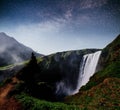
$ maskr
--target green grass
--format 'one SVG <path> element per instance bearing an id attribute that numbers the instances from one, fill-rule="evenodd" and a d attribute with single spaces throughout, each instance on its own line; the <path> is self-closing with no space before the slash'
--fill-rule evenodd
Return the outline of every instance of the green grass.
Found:
<path id="1" fill-rule="evenodd" d="M 12 68 L 16 65 L 12 64 L 11 65 L 0 67 L 0 70 L 4 70 Z"/>
<path id="2" fill-rule="evenodd" d="M 100 71 L 93 76 L 87 84 L 87 85 L 82 87 L 81 90 L 87 90 L 94 86 L 95 86 L 102 82 L 105 78 L 110 77 L 115 77 L 120 78 L 120 61 L 116 61 L 118 62 L 113 62 L 106 67 L 106 68 L 101 71 Z"/>
<path id="3" fill-rule="evenodd" d="M 106 78 L 103 82 L 96 86 L 94 86 L 94 87 L 90 89 L 85 91 L 81 91 L 81 92 L 73 96 L 69 96 L 65 98 L 66 103 L 77 105 L 79 105 L 79 106 L 84 108 L 85 110 L 85 108 L 89 110 L 120 110 L 120 99 L 119 101 L 120 95 L 118 91 L 120 90 L 120 78 Z"/>
<path id="4" fill-rule="evenodd" d="M 50 102 L 42 100 L 40 100 L 36 98 L 29 96 L 23 93 L 21 94 L 16 96 L 16 97 L 22 104 L 25 110 L 81 110 L 81 109 L 73 105 L 68 105 L 63 103 L 55 102 Z"/>
<path id="5" fill-rule="evenodd" d="M 37 57 L 37 62 L 39 63 L 43 61 L 45 59 L 42 57 Z"/>
<path id="6" fill-rule="evenodd" d="M 5 66 L 1 67 L 0 66 L 0 70 L 6 70 L 14 67 L 20 65 L 24 65 L 28 64 L 29 60 L 19 63 L 17 63 Z"/>

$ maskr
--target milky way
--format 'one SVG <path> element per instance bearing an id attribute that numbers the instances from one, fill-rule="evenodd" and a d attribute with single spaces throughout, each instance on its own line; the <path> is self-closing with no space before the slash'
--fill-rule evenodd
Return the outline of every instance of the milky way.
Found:
<path id="1" fill-rule="evenodd" d="M 120 0 L 1 0 L 0 3 L 0 29 L 1 31 L 5 31 L 9 34 L 16 37 L 19 40 L 25 44 L 30 45 L 38 51 L 44 49 L 44 53 L 48 53 L 65 50 L 70 49 L 75 49 L 92 47 L 96 46 L 97 48 L 101 48 L 105 46 L 107 42 L 108 42 L 114 39 L 114 37 L 120 34 Z M 32 42 L 31 44 L 32 39 L 35 35 L 36 37 L 35 44 Z M 91 44 L 95 42 L 94 40 L 98 40 L 96 45 Z M 93 40 L 94 42 L 89 42 L 89 40 L 87 39 L 89 39 Z M 45 45 L 45 42 L 49 44 L 49 46 Z M 83 44 L 86 42 L 88 44 Z M 55 41 L 51 41 L 51 39 L 53 40 Z M 30 31 L 33 30 L 33 32 Z M 26 35 L 24 34 L 27 33 Z M 74 38 L 74 43 L 73 41 Z M 22 40 L 27 40 L 25 41 Z M 99 41 L 102 40 L 101 42 Z M 64 41 L 65 43 L 62 42 Z M 51 49 L 50 47 L 51 44 Z M 52 50 L 50 51 L 47 50 Z M 38 46 L 39 43 L 39 47 Z"/>

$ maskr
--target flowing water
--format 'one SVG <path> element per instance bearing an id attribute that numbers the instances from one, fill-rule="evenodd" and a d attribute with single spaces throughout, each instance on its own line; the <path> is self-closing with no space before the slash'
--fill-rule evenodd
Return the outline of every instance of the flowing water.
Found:
<path id="1" fill-rule="evenodd" d="M 84 55 L 82 60 L 80 64 L 79 76 L 78 79 L 77 88 L 73 90 L 73 88 L 71 88 L 69 84 L 68 86 L 66 82 L 67 78 L 64 82 L 64 80 L 56 84 L 57 85 L 56 94 L 60 94 L 59 95 L 62 93 L 65 95 L 72 95 L 78 93 L 80 88 L 84 85 L 86 85 L 86 82 L 87 84 L 91 76 L 93 76 L 93 75 L 96 71 L 97 63 L 98 65 L 99 58 L 101 54 L 101 51 L 97 51 L 97 52 L 89 54 Z M 75 80 L 74 78 L 73 80 Z"/>
<path id="2" fill-rule="evenodd" d="M 98 65 L 99 58 L 101 54 L 101 51 L 97 51 L 97 52 L 90 54 L 88 54 L 84 55 L 81 63 L 80 68 L 78 82 L 77 88 L 74 92 L 73 94 L 77 93 L 78 91 L 79 93 L 79 90 L 82 86 L 87 84 L 91 76 L 93 76 L 93 75 L 96 71 L 97 63 Z"/>

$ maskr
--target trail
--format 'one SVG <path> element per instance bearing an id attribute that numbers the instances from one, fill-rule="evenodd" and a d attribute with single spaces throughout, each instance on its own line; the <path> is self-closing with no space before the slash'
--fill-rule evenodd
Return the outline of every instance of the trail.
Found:
<path id="1" fill-rule="evenodd" d="M 6 102 L 8 94 L 13 88 L 13 85 L 12 84 L 8 84 L 0 90 L 0 106 L 4 104 Z"/>
<path id="2" fill-rule="evenodd" d="M 13 90 L 16 84 L 20 82 L 19 81 L 17 78 L 13 77 L 11 82 L 0 88 L 0 110 L 12 110 L 10 109 L 15 110 L 20 110 L 21 107 L 19 107 L 20 105 L 16 100 L 15 98 L 11 97 L 9 97 L 9 93 Z"/>

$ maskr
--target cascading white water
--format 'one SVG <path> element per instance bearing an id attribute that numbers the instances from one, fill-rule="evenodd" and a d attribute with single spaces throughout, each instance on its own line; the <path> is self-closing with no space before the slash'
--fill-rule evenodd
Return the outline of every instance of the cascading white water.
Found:
<path id="1" fill-rule="evenodd" d="M 96 71 L 96 69 L 98 62 L 101 52 L 102 51 L 97 51 L 97 52 L 90 54 L 88 54 L 84 55 L 80 66 L 79 76 L 78 80 L 78 84 L 76 90 L 72 93 L 74 94 L 78 93 L 80 88 L 84 85 L 86 85 L 86 82 L 87 84 L 91 76 L 93 76 L 93 75 Z"/>
<path id="2" fill-rule="evenodd" d="M 72 95 L 78 93 L 80 88 L 88 82 L 90 78 L 96 71 L 96 69 L 98 62 L 101 52 L 102 51 L 97 51 L 97 52 L 89 54 L 84 55 L 80 65 L 79 75 L 78 79 L 77 88 L 75 89 L 71 88 L 71 87 L 68 83 L 67 85 L 67 81 L 66 83 L 67 79 L 65 79 L 61 81 L 56 84 L 57 85 L 56 88 L 56 94 L 59 95 L 63 94 L 66 95 Z"/>

